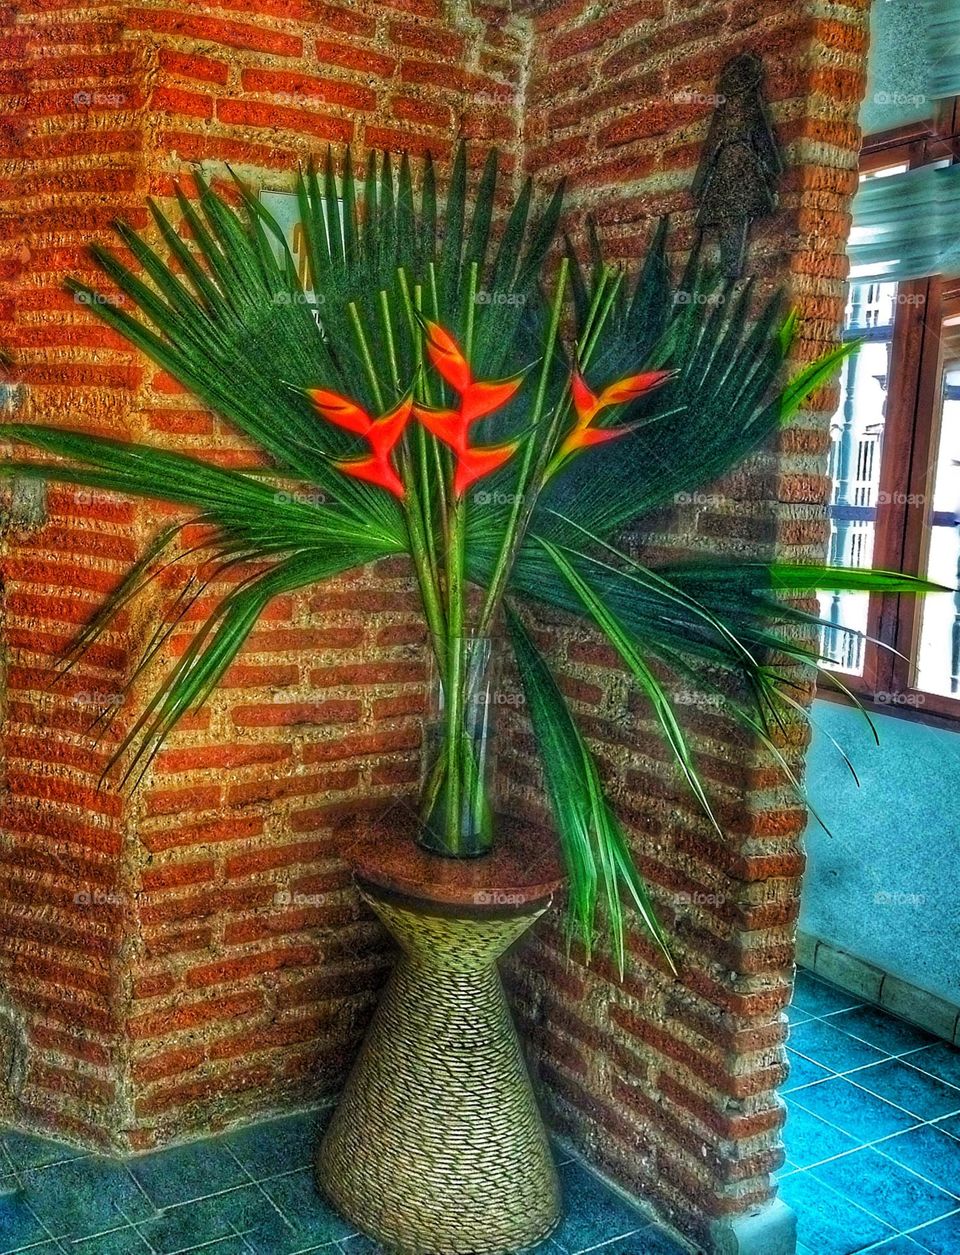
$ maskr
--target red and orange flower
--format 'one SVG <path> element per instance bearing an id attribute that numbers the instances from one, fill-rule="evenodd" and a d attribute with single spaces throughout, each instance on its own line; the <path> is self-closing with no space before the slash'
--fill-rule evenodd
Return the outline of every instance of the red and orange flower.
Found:
<path id="1" fill-rule="evenodd" d="M 307 391 L 319 413 L 328 421 L 368 440 L 372 452 L 368 457 L 338 461 L 334 464 L 344 473 L 375 484 L 404 499 L 404 487 L 391 458 L 412 414 L 455 454 L 454 495 L 460 498 L 471 484 L 506 463 L 518 447 L 518 440 L 486 447 L 469 444 L 470 427 L 508 403 L 520 387 L 522 375 L 495 381 L 476 380 L 470 365 L 453 336 L 437 323 L 425 321 L 427 356 L 438 373 L 460 397 L 456 409 L 435 409 L 413 402 L 409 393 L 391 411 L 374 418 L 355 402 L 335 392 L 320 388 Z M 627 404 L 667 381 L 674 372 L 658 370 L 634 374 L 610 384 L 597 395 L 591 389 L 577 367 L 571 373 L 570 388 L 576 419 L 547 468 L 546 479 L 553 475 L 568 458 L 585 449 L 620 437 L 632 430 L 632 424 L 603 428 L 594 425 L 597 418 L 608 407 Z"/>
<path id="2" fill-rule="evenodd" d="M 672 371 L 652 371 L 635 374 L 614 382 L 597 394 L 591 390 L 579 369 L 575 368 L 571 375 L 570 387 L 576 418 L 573 426 L 561 444 L 547 471 L 548 479 L 571 456 L 582 450 L 623 436 L 633 429 L 633 424 L 607 428 L 600 428 L 594 425 L 595 420 L 607 407 L 628 403 L 666 382 L 672 375 Z"/>
<path id="3" fill-rule="evenodd" d="M 509 401 L 520 387 L 522 376 L 498 381 L 480 381 L 475 379 L 471 368 L 454 338 L 438 324 L 427 321 L 426 351 L 431 362 L 439 374 L 461 396 L 457 409 L 438 410 L 419 405 L 413 407 L 417 418 L 439 439 L 453 450 L 456 460 L 453 489 L 456 496 L 460 497 L 474 481 L 496 470 L 508 460 L 517 448 L 517 441 L 491 446 L 472 446 L 468 444 L 469 430 L 472 424 L 490 415 Z"/>
<path id="4" fill-rule="evenodd" d="M 366 439 L 372 451 L 368 457 L 338 461 L 334 464 L 346 474 L 381 486 L 402 500 L 404 496 L 404 486 L 392 462 L 392 453 L 408 422 L 412 411 L 412 398 L 408 393 L 394 409 L 374 419 L 364 409 L 348 398 L 329 390 L 318 388 L 307 391 L 308 395 L 320 414 L 328 421 Z"/>

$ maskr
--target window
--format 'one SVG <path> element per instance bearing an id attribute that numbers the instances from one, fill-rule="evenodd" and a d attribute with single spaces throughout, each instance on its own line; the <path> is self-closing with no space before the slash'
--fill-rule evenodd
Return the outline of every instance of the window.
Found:
<path id="1" fill-rule="evenodd" d="M 922 570 L 934 581 L 953 587 L 960 585 L 960 318 L 959 314 L 943 323 L 929 480 L 930 492 L 924 541 Z M 916 686 L 919 690 L 953 698 L 960 696 L 960 593 L 932 594 L 919 609 Z"/>
<path id="2" fill-rule="evenodd" d="M 953 589 L 960 583 L 960 280 L 931 277 L 901 281 L 860 277 L 852 270 L 843 336 L 861 343 L 843 366 L 838 407 L 831 421 L 830 560 L 838 565 L 879 567 L 922 574 Z M 948 592 L 923 598 L 846 594 L 821 596 L 822 648 L 843 683 L 876 707 L 960 721 L 960 593 Z M 874 138 L 865 142 L 860 180 L 872 180 L 924 166 L 950 165 L 956 146 L 955 112 L 952 103 L 942 123 L 912 126 L 907 134 Z"/>
<path id="3" fill-rule="evenodd" d="M 831 440 L 829 472 L 833 487 L 828 512 L 831 526 L 829 556 L 833 564 L 863 568 L 873 565 L 887 394 L 897 293 L 896 283 L 852 282 L 846 314 L 844 338 L 863 342 L 844 364 L 841 379 L 841 400 L 830 426 Z M 821 615 L 831 625 L 823 631 L 823 650 L 838 670 L 858 676 L 863 675 L 865 638 L 846 629 L 866 634 L 868 627 L 868 607 L 864 598 L 854 593 L 821 596 Z"/>

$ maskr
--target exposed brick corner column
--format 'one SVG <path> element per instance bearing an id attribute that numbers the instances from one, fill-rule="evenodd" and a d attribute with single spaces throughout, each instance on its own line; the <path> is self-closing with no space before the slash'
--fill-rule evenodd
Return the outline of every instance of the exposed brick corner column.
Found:
<path id="1" fill-rule="evenodd" d="M 5 790 L 0 858 L 0 1053 L 17 1052 L 16 1092 L 5 1095 L 4 1109 L 17 1124 L 125 1152 L 335 1094 L 358 1042 L 388 961 L 381 932 L 361 911 L 338 853 L 337 828 L 356 813 L 384 808 L 416 786 L 426 654 L 408 570 L 395 561 L 272 604 L 209 706 L 180 725 L 136 794 L 97 781 L 117 737 L 96 745 L 86 730 L 99 712 L 112 713 L 175 588 L 160 584 L 128 611 L 67 678 L 50 690 L 55 657 L 168 514 L 99 492 L 52 489 L 45 500 L 18 488 L 5 531 L 3 641 L 6 661 Z M 144 228 L 148 194 L 176 212 L 173 185 L 195 166 L 230 194 L 226 163 L 257 185 L 290 190 L 297 162 L 324 155 L 328 143 L 432 153 L 444 168 L 459 137 L 475 138 L 474 177 L 488 142 L 501 145 L 506 176 L 519 169 L 520 94 L 529 30 L 503 6 L 447 5 L 438 0 L 340 4 L 317 0 L 227 0 L 216 15 L 184 0 L 77 7 L 34 0 L 3 10 L 0 91 L 4 99 L 0 340 L 16 357 L 25 400 L 19 415 L 247 464 L 252 454 L 235 436 L 62 290 L 69 273 L 103 284 L 83 250 L 92 237 L 114 244 L 108 226 L 117 215 Z M 189 637 L 178 628 L 164 650 L 168 664 Z M 119 726 L 128 726 L 135 700 L 120 709 Z"/>
<path id="2" fill-rule="evenodd" d="M 4 1099 L 5 1114 L 23 1127 L 46 1128 L 85 1144 L 108 1146 L 124 1109 L 127 964 L 131 914 L 128 895 L 130 833 L 123 797 L 115 786 L 96 787 L 108 750 L 83 733 L 100 712 L 109 708 L 130 664 L 131 643 L 118 632 L 91 653 L 86 664 L 51 687 L 52 661 L 136 553 L 141 530 L 135 505 L 94 493 L 53 488 L 46 495 L 25 481 L 14 485 L 6 515 L 3 602 L 4 699 L 2 837 L 0 841 L 0 954 L 3 1007 L 17 1029 L 6 1047 L 16 1062 Z M 15 356 L 19 388 L 7 395 L 7 411 L 31 421 L 66 423 L 120 437 L 130 432 L 131 405 L 144 374 L 142 361 L 62 289 L 65 274 L 90 275 L 84 246 L 120 213 L 137 226 L 145 223 L 145 136 L 140 122 L 146 61 L 142 50 L 124 41 L 120 5 L 73 6 L 25 3 L 5 7 L 0 53 L 4 107 L 0 342 Z"/>
<path id="3" fill-rule="evenodd" d="M 630 973 L 622 985 L 608 962 L 566 956 L 562 934 L 545 928 L 511 967 L 516 1004 L 529 1036 L 552 1121 L 573 1146 L 620 1185 L 655 1203 L 663 1218 L 710 1251 L 775 1255 L 795 1249 L 795 1224 L 788 1208 L 776 1200 L 771 1174 L 782 1161 L 783 1108 L 775 1089 L 785 1076 L 785 1008 L 791 993 L 805 816 L 772 761 L 709 706 L 673 689 L 727 834 L 722 842 L 697 812 L 663 746 L 646 704 L 636 701 L 615 656 L 592 636 L 556 615 L 540 625 L 601 762 L 678 952 L 681 979 L 665 977 L 642 935 L 632 939 Z M 857 111 L 864 88 L 866 4 L 843 5 L 824 18 L 812 3 L 786 7 L 775 2 L 590 4 L 572 0 L 537 7 L 526 116 L 526 162 L 530 171 L 569 178 L 571 230 L 591 211 L 614 256 L 642 256 L 657 216 L 671 214 L 672 248 L 679 263 L 695 237 L 689 187 L 699 161 L 721 66 L 746 48 L 764 58 L 768 99 L 788 163 L 778 214 L 755 229 L 748 269 L 763 277 L 766 290 L 783 283 L 801 315 L 798 365 L 835 343 L 843 312 L 849 201 L 857 183 Z M 779 442 L 696 499 L 663 511 L 640 541 L 657 554 L 686 549 L 736 555 L 822 560 L 827 539 L 825 459 L 833 393 L 819 396 Z M 512 766 L 517 804 L 536 817 L 532 746 L 519 734 Z M 798 722 L 783 740 L 787 757 L 801 768 L 806 732 Z"/>

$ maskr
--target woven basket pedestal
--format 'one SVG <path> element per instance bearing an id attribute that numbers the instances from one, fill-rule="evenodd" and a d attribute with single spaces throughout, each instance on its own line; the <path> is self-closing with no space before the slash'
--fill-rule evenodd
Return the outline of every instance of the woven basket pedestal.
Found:
<path id="1" fill-rule="evenodd" d="M 412 1255 L 512 1252 L 545 1238 L 560 1218 L 560 1197 L 556 1170 L 496 966 L 496 959 L 544 912 L 550 899 L 497 906 L 497 894 L 480 890 L 481 911 L 413 900 L 360 880 L 361 893 L 400 945 L 401 952 L 318 1154 L 318 1186 L 341 1214 L 382 1245 Z"/>

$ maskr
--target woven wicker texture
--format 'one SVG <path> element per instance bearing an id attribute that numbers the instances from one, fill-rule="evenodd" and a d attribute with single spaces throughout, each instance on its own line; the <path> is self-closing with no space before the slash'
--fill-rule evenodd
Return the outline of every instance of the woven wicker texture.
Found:
<path id="1" fill-rule="evenodd" d="M 543 904 L 505 918 L 449 918 L 367 893 L 363 894 L 403 948 L 319 1152 L 318 1179 L 321 1190 L 343 1215 L 384 1246 L 417 1255 L 512 1252 L 535 1243 L 550 1233 L 560 1216 L 559 1186 L 554 1163 L 494 960 L 542 914 Z"/>

